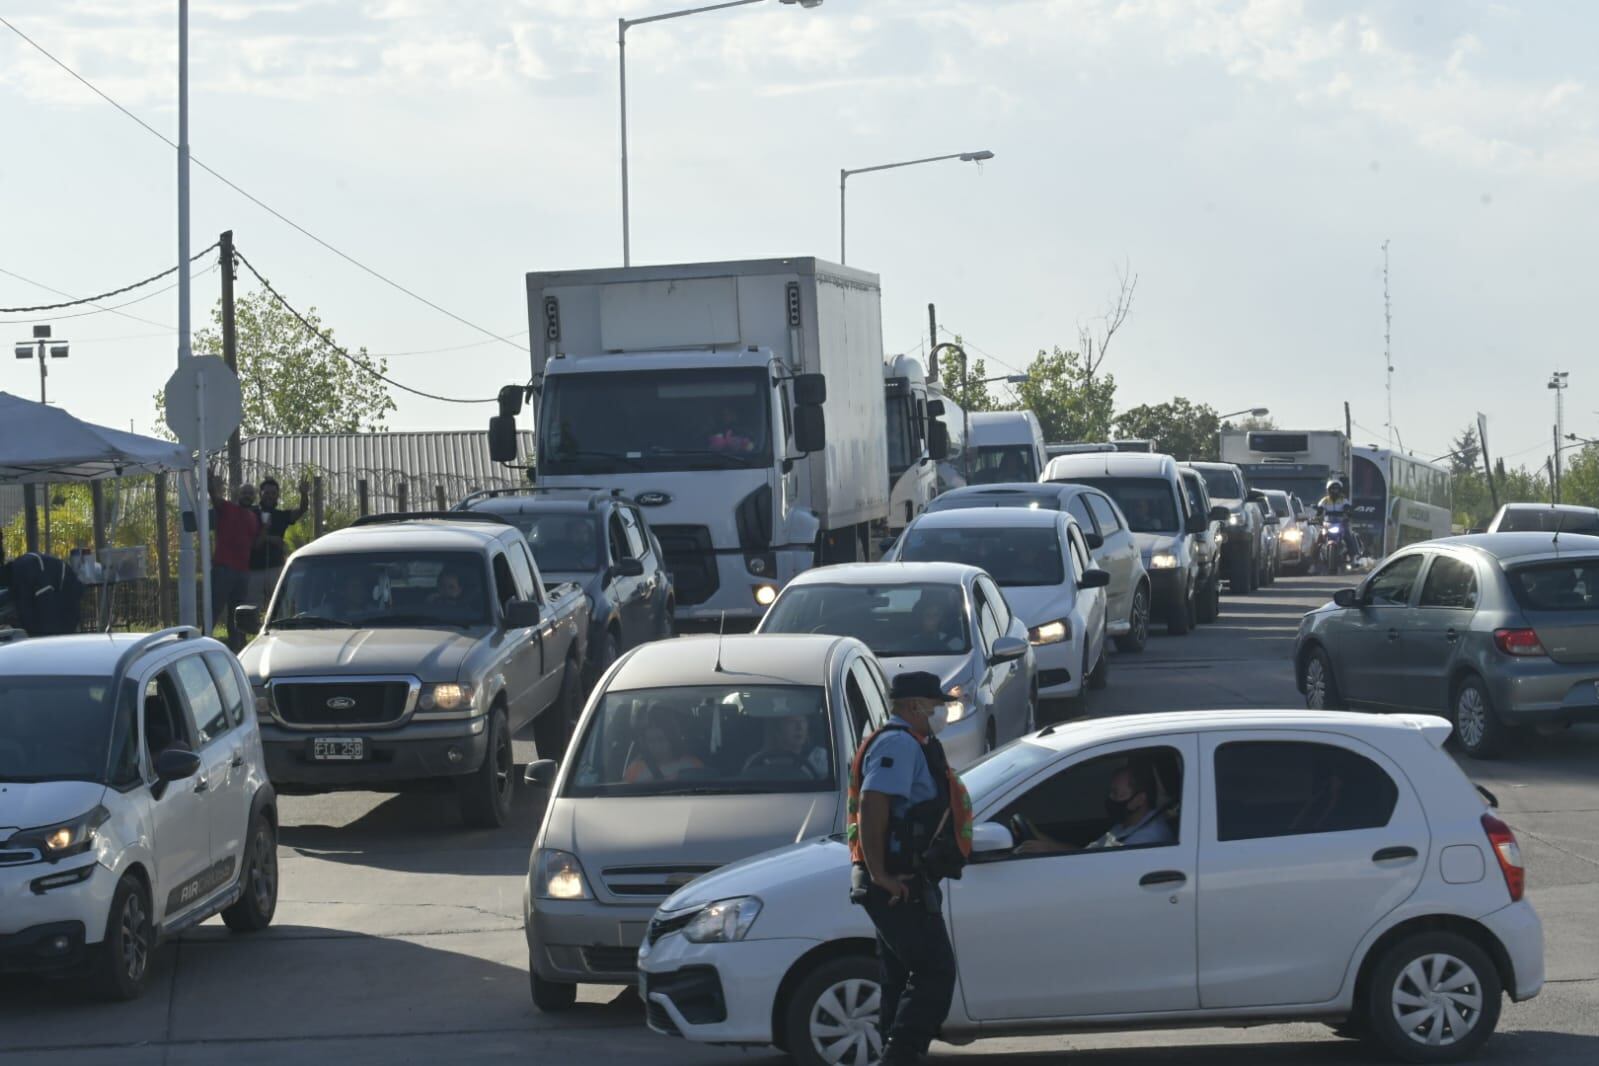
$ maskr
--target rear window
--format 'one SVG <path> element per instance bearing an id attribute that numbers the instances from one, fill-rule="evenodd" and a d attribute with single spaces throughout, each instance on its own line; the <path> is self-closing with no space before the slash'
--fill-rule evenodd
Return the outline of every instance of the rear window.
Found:
<path id="1" fill-rule="evenodd" d="M 1599 611 L 1599 558 L 1579 558 L 1518 567 L 1507 572 L 1513 593 L 1523 609 L 1534 611 Z"/>
<path id="2" fill-rule="evenodd" d="M 975 566 L 985 569 L 1001 587 L 1061 585 L 1065 579 L 1062 547 L 1055 527 L 954 527 L 926 528 L 916 524 L 907 533 L 899 557 L 904 562 L 949 562 Z"/>
<path id="3" fill-rule="evenodd" d="M 1170 483 L 1160 478 L 1083 478 L 1069 478 L 1073 482 L 1092 486 L 1104 492 L 1114 500 L 1127 519 L 1128 526 L 1134 533 L 1175 533 L 1180 529 L 1176 499 Z"/>
<path id="4" fill-rule="evenodd" d="M 1225 469 L 1218 470 L 1202 468 L 1199 472 L 1205 483 L 1208 492 L 1211 497 L 1221 499 L 1243 499 L 1245 492 L 1241 477 L 1236 471 Z"/>
<path id="5" fill-rule="evenodd" d="M 1273 512 L 1280 517 L 1290 517 L 1291 512 L 1288 504 L 1286 498 L 1280 496 L 1267 494 L 1266 498 L 1270 505 Z"/>
<path id="6" fill-rule="evenodd" d="M 1496 529 L 1497 532 L 1536 531 L 1576 533 L 1594 535 L 1599 533 L 1599 514 L 1555 510 L 1551 508 L 1510 508 L 1504 512 Z"/>

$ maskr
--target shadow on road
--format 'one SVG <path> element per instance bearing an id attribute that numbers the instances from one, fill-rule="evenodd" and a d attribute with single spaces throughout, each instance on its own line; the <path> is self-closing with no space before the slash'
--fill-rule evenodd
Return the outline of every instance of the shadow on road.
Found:
<path id="1" fill-rule="evenodd" d="M 1057 1050 L 1046 1052 L 1016 1051 L 983 1051 L 982 1043 L 970 1046 L 965 1055 L 1012 1066 L 1055 1066 L 1065 1060 L 1081 1066 L 1159 1066 L 1170 1063 L 1191 1066 L 1368 1066 L 1373 1062 L 1390 1061 L 1385 1055 L 1355 1040 L 1303 1041 L 1276 1043 L 1197 1044 L 1176 1046 Z M 1586 1066 L 1599 1060 L 1599 1037 L 1547 1031 L 1521 1030 L 1496 1033 L 1472 1061 L 1482 1063 L 1538 1063 L 1542 1066 Z M 937 1048 L 930 1061 L 954 1064 L 966 1060 L 962 1055 Z"/>

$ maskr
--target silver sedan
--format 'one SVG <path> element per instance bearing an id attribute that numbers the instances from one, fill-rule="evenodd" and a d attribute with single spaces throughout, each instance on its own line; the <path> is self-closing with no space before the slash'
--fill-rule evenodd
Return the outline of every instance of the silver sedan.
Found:
<path id="1" fill-rule="evenodd" d="M 1429 541 L 1401 549 L 1357 588 L 1340 589 L 1332 602 L 1303 617 L 1296 641 L 1296 677 L 1309 707 L 1316 709 L 1358 708 L 1441 711 L 1454 722 L 1456 742 L 1470 755 L 1489 758 L 1499 753 L 1517 728 L 1599 719 L 1599 537 L 1541 532 L 1484 534 Z"/>

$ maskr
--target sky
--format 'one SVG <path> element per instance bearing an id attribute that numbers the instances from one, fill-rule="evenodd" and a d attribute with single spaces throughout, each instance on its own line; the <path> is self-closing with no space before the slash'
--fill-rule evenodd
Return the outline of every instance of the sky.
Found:
<path id="1" fill-rule="evenodd" d="M 928 305 L 998 374 L 1020 366 L 1103 315 L 1123 269 L 1138 276 L 1134 311 L 1108 352 L 1121 408 L 1183 396 L 1224 411 L 1265 405 L 1283 428 L 1339 428 L 1348 401 L 1360 443 L 1387 441 L 1382 243 L 1389 242 L 1393 427 L 1410 451 L 1438 457 L 1479 410 L 1488 416 L 1491 448 L 1514 464 L 1541 465 L 1550 451 L 1553 370 L 1568 370 L 1567 431 L 1599 438 L 1599 365 L 1590 336 L 1599 268 L 1599 5 L 1583 2 L 1315 2 L 1298 0 L 828 0 L 813 9 L 773 1 L 632 28 L 628 35 L 633 262 L 685 262 L 790 255 L 838 258 L 838 170 L 986 148 L 988 163 L 946 162 L 858 176 L 849 181 L 849 263 L 881 274 L 885 352 L 924 348 Z M 425 392 L 477 400 L 527 376 L 525 272 L 621 264 L 616 22 L 695 4 L 653 0 L 192 0 L 190 138 L 194 156 L 320 239 L 457 316 L 453 318 L 378 280 L 195 168 L 191 249 L 205 248 L 223 228 L 291 303 L 316 309 L 342 342 L 388 354 L 391 376 Z M 176 263 L 176 162 L 173 150 L 0 25 L 0 307 L 22 306 L 108 291 Z M 176 139 L 177 0 L 6 0 L 1 15 L 156 130 Z M 92 420 L 149 430 L 155 393 L 177 361 L 175 289 L 105 314 L 78 307 L 47 318 L 72 355 L 51 365 L 51 399 Z M 493 408 L 397 395 L 392 429 L 481 428 Z M 213 262 L 196 264 L 193 326 L 206 326 L 220 281 Z M 36 364 L 3 361 L 0 390 L 37 396 Z M 42 314 L 0 314 L 17 341 Z"/>

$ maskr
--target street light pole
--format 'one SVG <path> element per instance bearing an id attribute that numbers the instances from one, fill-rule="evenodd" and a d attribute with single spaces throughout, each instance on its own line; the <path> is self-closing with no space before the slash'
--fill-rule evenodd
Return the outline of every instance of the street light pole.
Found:
<path id="1" fill-rule="evenodd" d="M 766 0 L 726 0 L 720 2 L 662 14 L 631 19 L 618 18 L 621 166 L 623 244 L 624 248 L 624 266 L 630 266 L 630 191 L 629 187 L 626 59 L 626 35 L 629 27 L 764 2 Z M 823 0 L 780 0 L 786 4 L 798 3 L 805 8 L 817 7 Z"/>
<path id="2" fill-rule="evenodd" d="M 986 150 L 950 154 L 854 169 L 840 169 L 840 265 L 847 263 L 846 225 L 847 181 L 850 176 L 860 174 L 950 160 L 981 163 L 994 157 L 994 152 Z"/>
<path id="3" fill-rule="evenodd" d="M 41 404 L 47 404 L 47 353 L 49 358 L 66 358 L 69 354 L 69 343 L 64 339 L 53 338 L 50 325 L 34 325 L 30 340 L 15 342 L 14 353 L 17 359 L 37 358 L 39 366 Z M 52 549 L 50 490 L 48 483 L 38 487 L 44 498 L 43 533 L 44 550 L 47 555 Z M 35 486 L 29 485 L 24 487 L 31 500 L 36 490 Z M 30 551 L 37 545 L 29 545 Z"/>
<path id="4" fill-rule="evenodd" d="M 1569 372 L 1554 372 L 1546 387 L 1556 392 L 1557 419 L 1555 432 L 1556 450 L 1553 457 L 1552 486 L 1553 502 L 1558 503 L 1561 497 L 1562 463 L 1558 442 L 1564 436 L 1563 413 L 1563 393 L 1569 386 Z"/>

